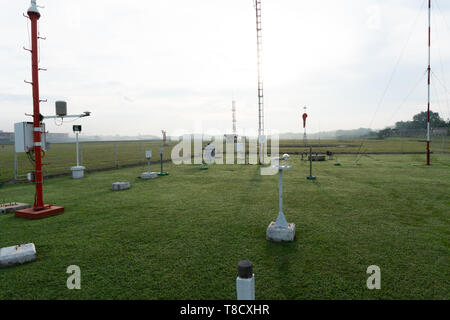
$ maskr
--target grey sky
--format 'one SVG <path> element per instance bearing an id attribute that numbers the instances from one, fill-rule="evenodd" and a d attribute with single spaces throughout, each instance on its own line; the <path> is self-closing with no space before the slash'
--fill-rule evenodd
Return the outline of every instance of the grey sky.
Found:
<path id="1" fill-rule="evenodd" d="M 67 100 L 69 113 L 92 112 L 92 117 L 79 120 L 85 134 L 159 135 L 161 129 L 167 129 L 169 136 L 182 130 L 195 131 L 214 128 L 223 131 L 231 131 L 231 99 L 236 99 L 238 128 L 256 134 L 257 122 L 255 13 L 252 0 L 139 0 L 117 1 L 113 0 L 77 1 L 37 0 L 41 8 L 40 33 L 48 39 L 41 42 L 41 66 L 49 70 L 40 74 L 41 98 L 50 100 L 40 106 L 43 114 L 54 114 L 54 100 Z M 302 106 L 308 106 L 310 132 L 365 127 L 380 128 L 411 117 L 426 107 L 426 77 L 421 77 L 427 68 L 427 20 L 425 0 L 334 0 L 312 1 L 290 0 L 263 0 L 263 62 L 266 128 L 300 133 Z M 29 6 L 29 0 L 11 1 L 2 0 L 0 14 L 1 41 L 0 46 L 0 130 L 12 131 L 14 122 L 26 121 L 25 113 L 32 113 L 31 87 L 22 81 L 31 79 L 30 56 L 21 46 L 28 46 L 27 20 L 21 16 Z M 450 1 L 433 0 L 433 40 L 432 62 L 433 72 L 449 89 L 450 73 Z M 432 109 L 446 118 L 450 117 L 448 98 L 442 86 L 434 78 Z M 410 35 L 409 41 L 383 103 L 372 123 L 375 111 L 397 61 Z M 71 132 L 71 125 L 57 126 L 49 119 L 46 127 L 52 132 Z M 401 109 L 397 108 L 415 86 L 415 90 Z"/>

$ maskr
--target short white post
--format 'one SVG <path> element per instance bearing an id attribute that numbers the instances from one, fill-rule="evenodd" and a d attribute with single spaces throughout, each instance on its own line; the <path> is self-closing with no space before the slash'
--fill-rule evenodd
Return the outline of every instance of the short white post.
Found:
<path id="1" fill-rule="evenodd" d="M 145 153 L 146 157 L 148 161 L 148 171 L 150 174 L 151 170 L 151 162 L 152 154 L 151 150 L 147 150 Z"/>
<path id="2" fill-rule="evenodd" d="M 76 133 L 76 155 L 77 163 L 77 167 L 79 167 L 79 145 L 78 134 L 78 130 Z"/>
<path id="3" fill-rule="evenodd" d="M 255 300 L 255 279 L 252 268 L 252 263 L 247 260 L 243 260 L 238 262 L 238 276 L 236 280 L 237 300 Z"/>
<path id="4" fill-rule="evenodd" d="M 80 158 L 79 139 L 79 132 L 81 132 L 81 125 L 73 125 L 73 130 L 76 135 L 76 166 L 72 167 L 71 169 L 72 173 L 72 177 L 75 179 L 83 178 L 84 176 L 84 171 L 85 167 L 81 166 L 80 165 Z"/>
<path id="5" fill-rule="evenodd" d="M 289 165 L 290 157 L 288 154 L 285 154 L 281 157 L 274 159 L 275 163 L 272 165 L 272 169 L 278 169 L 279 177 L 279 212 L 276 221 L 272 221 L 269 225 L 266 231 L 266 239 L 269 240 L 278 242 L 285 241 L 294 241 L 295 235 L 295 223 L 288 223 L 285 216 L 283 212 L 283 204 L 282 197 L 283 193 L 282 174 L 282 170 L 290 170 L 293 166 Z"/>
<path id="6" fill-rule="evenodd" d="M 276 221 L 275 224 L 276 227 L 285 228 L 289 227 L 288 226 L 288 223 L 283 212 L 282 207 L 282 189 L 283 191 L 282 182 L 282 169 L 279 169 L 279 213 Z"/>

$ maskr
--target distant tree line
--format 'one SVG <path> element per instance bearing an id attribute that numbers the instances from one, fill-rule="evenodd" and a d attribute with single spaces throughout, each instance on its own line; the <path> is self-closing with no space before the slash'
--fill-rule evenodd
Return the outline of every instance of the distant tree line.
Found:
<path id="1" fill-rule="evenodd" d="M 414 114 L 412 121 L 400 121 L 396 123 L 394 128 L 386 128 L 382 130 L 378 131 L 377 136 L 380 140 L 388 137 L 400 135 L 404 134 L 408 132 L 418 132 L 427 128 L 427 112 L 421 112 L 415 115 Z M 430 126 L 432 130 L 437 129 L 441 129 L 447 136 L 450 132 L 450 120 L 446 121 L 440 117 L 438 112 L 434 112 L 430 111 Z"/>

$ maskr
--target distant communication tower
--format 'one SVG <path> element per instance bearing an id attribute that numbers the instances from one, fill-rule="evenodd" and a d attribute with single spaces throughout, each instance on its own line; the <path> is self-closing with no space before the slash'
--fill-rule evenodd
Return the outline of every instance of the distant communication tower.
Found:
<path id="1" fill-rule="evenodd" d="M 261 66 L 262 62 L 262 28 L 261 5 L 261 0 L 255 0 L 254 4 L 256 11 L 256 20 L 257 42 L 257 58 L 258 80 L 258 114 L 259 118 L 258 127 L 258 136 L 264 136 L 264 103 L 263 86 Z"/>
<path id="2" fill-rule="evenodd" d="M 237 135 L 236 122 L 236 107 L 234 99 L 232 102 L 232 123 L 233 135 L 235 136 Z"/>
<path id="3" fill-rule="evenodd" d="M 266 137 L 264 133 L 264 99 L 263 88 L 262 73 L 261 69 L 262 65 L 262 28 L 261 5 L 261 0 L 255 0 L 254 4 L 256 12 L 256 20 L 257 42 L 257 58 L 258 80 L 258 131 L 259 153 L 259 164 L 265 164 L 266 144 Z"/>
<path id="4" fill-rule="evenodd" d="M 167 137 L 167 131 L 163 130 L 161 130 L 163 138 L 163 146 L 168 146 Z"/>
<path id="5" fill-rule="evenodd" d="M 427 96 L 428 100 L 427 101 L 427 128 L 426 149 L 427 154 L 426 159 L 426 164 L 430 166 L 430 98 L 431 76 L 431 0 L 428 0 L 428 63 L 427 74 L 428 72 L 427 91 L 428 89 Z"/>

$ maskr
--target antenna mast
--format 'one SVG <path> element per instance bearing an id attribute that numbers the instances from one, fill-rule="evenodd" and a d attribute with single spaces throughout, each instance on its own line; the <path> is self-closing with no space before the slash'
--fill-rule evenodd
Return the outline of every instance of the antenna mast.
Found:
<path id="1" fill-rule="evenodd" d="M 431 74 L 431 0 L 428 0 L 428 97 L 427 118 L 427 165 L 430 165 L 430 96 Z"/>
<path id="2" fill-rule="evenodd" d="M 264 101 L 263 92 L 263 85 L 261 69 L 262 59 L 261 60 L 262 54 L 262 34 L 261 11 L 261 0 L 255 0 L 256 18 L 257 43 L 257 56 L 258 78 L 258 113 L 259 117 L 258 128 L 258 136 L 264 135 L 264 110 L 263 99 Z"/>
<path id="3" fill-rule="evenodd" d="M 236 109 L 235 102 L 233 99 L 232 104 L 232 124 L 233 134 L 235 138 L 236 136 Z"/>
<path id="4" fill-rule="evenodd" d="M 40 14 L 37 8 L 35 0 L 31 0 L 31 5 L 27 12 L 28 16 L 31 21 L 31 42 L 32 46 L 31 50 L 32 60 L 32 76 L 33 110 L 33 126 L 34 130 L 33 134 L 35 162 L 35 176 L 36 194 L 33 208 L 36 210 L 40 210 L 44 209 L 42 184 L 43 184 L 41 151 L 41 128 L 40 107 L 39 84 L 38 48 L 38 31 L 37 22 L 40 17 Z"/>
<path id="5" fill-rule="evenodd" d="M 35 184 L 36 190 L 34 204 L 32 208 L 19 210 L 15 211 L 15 216 L 19 217 L 35 219 L 41 218 L 61 213 L 64 211 L 64 207 L 60 207 L 47 204 L 44 204 L 43 197 L 42 148 L 42 137 L 45 133 L 41 124 L 43 117 L 40 112 L 40 102 L 44 102 L 47 100 L 40 100 L 39 89 L 39 71 L 46 70 L 39 67 L 38 51 L 39 47 L 38 43 L 39 39 L 44 39 L 39 36 L 38 29 L 38 21 L 41 15 L 36 4 L 36 0 L 31 0 L 31 5 L 27 11 L 28 17 L 31 22 L 31 49 L 25 49 L 31 52 L 32 72 L 32 83 L 31 81 L 33 100 L 33 144 L 35 168 L 33 181 Z"/>

